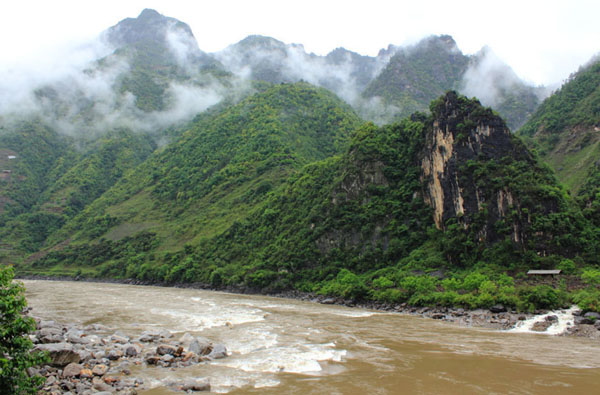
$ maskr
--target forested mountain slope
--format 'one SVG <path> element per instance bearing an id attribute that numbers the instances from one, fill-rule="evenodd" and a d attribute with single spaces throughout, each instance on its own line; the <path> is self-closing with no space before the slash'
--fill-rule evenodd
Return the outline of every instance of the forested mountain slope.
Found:
<path id="1" fill-rule="evenodd" d="M 526 137 L 538 151 L 541 157 L 551 165 L 562 182 L 575 192 L 584 184 L 588 173 L 600 159 L 600 60 L 595 60 L 572 75 L 566 83 L 556 92 L 545 100 L 531 118 L 519 131 L 519 135 Z"/>
<path id="2" fill-rule="evenodd" d="M 344 150 L 350 134 L 361 122 L 352 109 L 326 90 L 303 83 L 274 86 L 212 116 L 200 119 L 178 140 L 157 153 L 118 183 L 55 234 L 52 239 L 54 244 L 71 238 L 74 245 L 81 244 L 84 249 L 94 240 L 114 251 L 119 245 L 128 243 L 130 237 L 148 237 L 153 240 L 153 245 L 169 257 L 205 240 L 209 240 L 245 218 L 251 210 L 264 204 L 264 197 L 269 191 L 277 189 L 288 176 L 305 164 L 328 157 Z M 129 257 L 121 256 L 117 261 L 106 255 L 104 273 L 120 274 Z M 150 258 L 144 255 L 143 262 Z M 93 264 L 91 269 L 98 270 Z"/>
<path id="3" fill-rule="evenodd" d="M 431 304 L 486 306 L 499 301 L 522 308 L 539 305 L 516 288 L 506 273 L 519 273 L 531 268 L 551 268 L 564 260 L 583 265 L 597 262 L 598 230 L 554 179 L 552 171 L 540 164 L 521 142 L 490 109 L 451 91 L 431 104 L 431 115 L 417 114 L 394 125 L 379 128 L 371 124 L 358 128 L 343 154 L 331 156 L 350 130 L 360 125 L 350 112 L 339 112 L 322 132 L 326 143 L 311 144 L 320 135 L 308 134 L 303 122 L 288 130 L 300 139 L 291 139 L 279 122 L 303 114 L 308 108 L 297 104 L 290 115 L 290 100 L 314 107 L 313 99 L 323 92 L 302 84 L 278 86 L 244 101 L 218 117 L 185 133 L 180 141 L 169 146 L 116 185 L 58 233 L 56 242 L 73 237 L 32 260 L 28 270 L 49 273 L 72 273 L 173 282 L 198 282 L 218 287 L 233 286 L 265 291 L 297 289 L 347 297 Z M 436 271 L 454 279 L 445 284 L 423 273 Z M 546 289 L 558 298 L 553 303 L 564 303 L 563 295 Z M 259 142 L 266 149 L 245 148 Z M 470 276 L 485 268 L 487 275 Z M 270 127 L 254 129 L 268 120 Z M 329 145 L 327 152 L 312 149 Z M 293 142 L 298 156 L 289 150 Z M 479 288 L 487 280 L 485 293 Z"/>

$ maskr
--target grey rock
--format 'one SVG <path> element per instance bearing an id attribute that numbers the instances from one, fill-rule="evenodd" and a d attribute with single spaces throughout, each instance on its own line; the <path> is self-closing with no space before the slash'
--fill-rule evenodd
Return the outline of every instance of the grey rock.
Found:
<path id="1" fill-rule="evenodd" d="M 154 342 L 160 339 L 160 333 L 156 332 L 143 331 L 138 340 L 140 342 Z"/>
<path id="2" fill-rule="evenodd" d="M 201 337 L 196 337 L 190 344 L 187 350 L 194 353 L 197 355 L 209 355 L 213 348 L 212 343 L 208 339 Z"/>
<path id="3" fill-rule="evenodd" d="M 336 300 L 333 298 L 327 298 L 323 300 L 319 303 L 324 304 L 335 304 Z"/>
<path id="4" fill-rule="evenodd" d="M 57 382 L 57 380 L 56 376 L 49 376 L 46 380 L 44 385 L 47 386 L 51 386 Z"/>
<path id="5" fill-rule="evenodd" d="M 584 317 L 585 316 L 576 316 L 574 320 L 574 323 L 577 325 L 590 325 L 594 324 L 594 321 L 592 319 Z"/>
<path id="6" fill-rule="evenodd" d="M 81 351 L 77 351 L 80 357 L 80 362 L 87 362 L 91 360 L 92 358 L 92 354 L 90 351 L 86 350 L 79 350 Z"/>
<path id="7" fill-rule="evenodd" d="M 550 315 L 546 317 L 545 320 L 549 322 L 556 322 L 558 321 L 558 317 L 555 315 Z"/>
<path id="8" fill-rule="evenodd" d="M 208 356 L 212 359 L 219 359 L 227 357 L 227 352 L 226 347 L 222 344 L 215 344 L 211 352 Z"/>
<path id="9" fill-rule="evenodd" d="M 547 321 L 542 321 L 538 322 L 535 322 L 531 329 L 533 331 L 539 332 L 543 332 L 547 330 L 552 324 L 551 322 Z"/>
<path id="10" fill-rule="evenodd" d="M 128 337 L 124 337 L 115 334 L 111 336 L 110 340 L 113 342 L 121 344 L 126 344 L 129 342 L 129 338 Z"/>
<path id="11" fill-rule="evenodd" d="M 77 382 L 75 388 L 77 393 L 81 394 L 82 393 L 90 388 L 90 386 L 83 382 L 79 382 L 78 384 Z"/>
<path id="12" fill-rule="evenodd" d="M 97 364 L 99 365 L 95 365 L 92 370 L 92 373 L 97 376 L 102 376 L 107 372 L 108 368 L 106 365 L 102 364 Z"/>
<path id="13" fill-rule="evenodd" d="M 80 357 L 78 353 L 73 350 L 73 346 L 68 343 L 51 343 L 47 344 L 38 344 L 33 350 L 39 351 L 43 351 L 48 352 L 52 365 L 57 366 L 65 366 L 71 363 L 77 363 L 80 361 Z"/>
<path id="14" fill-rule="evenodd" d="M 40 343 L 59 343 L 64 341 L 63 334 L 62 330 L 58 328 L 54 327 L 44 327 L 39 331 L 38 338 Z"/>
<path id="15" fill-rule="evenodd" d="M 95 390 L 100 391 L 107 391 L 110 393 L 112 388 L 101 379 L 95 376 L 92 380 L 92 385 Z"/>
<path id="16" fill-rule="evenodd" d="M 177 347 L 174 346 L 169 344 L 161 344 L 156 348 L 156 353 L 160 355 L 167 355 L 165 354 L 175 355 L 177 352 Z"/>
<path id="17" fill-rule="evenodd" d="M 596 320 L 600 319 L 600 314 L 595 312 L 588 312 L 584 314 L 584 317 L 587 318 L 594 320 Z"/>
<path id="18" fill-rule="evenodd" d="M 194 337 L 188 333 L 187 332 L 179 338 L 179 343 L 184 344 L 190 344 L 194 339 Z"/>
<path id="19" fill-rule="evenodd" d="M 112 350 L 110 350 L 108 354 L 108 359 L 114 361 L 120 359 L 124 355 L 123 351 L 114 349 Z"/>
<path id="20" fill-rule="evenodd" d="M 185 381 L 180 385 L 181 390 L 186 391 L 210 391 L 211 387 L 209 381 L 206 379 L 189 379 Z"/>
<path id="21" fill-rule="evenodd" d="M 504 305 L 500 304 L 496 304 L 490 308 L 490 311 L 493 313 L 499 313 L 506 312 L 506 308 Z"/>
<path id="22" fill-rule="evenodd" d="M 160 360 L 164 362 L 170 363 L 176 358 L 172 355 L 168 354 L 161 356 Z"/>
<path id="23" fill-rule="evenodd" d="M 127 345 L 123 348 L 125 348 L 125 352 L 124 352 L 127 357 L 134 357 L 138 355 L 141 351 L 141 349 L 140 349 L 134 345 Z"/>
<path id="24" fill-rule="evenodd" d="M 67 378 L 79 376 L 80 372 L 83 368 L 82 364 L 76 363 L 69 363 L 64 369 L 62 375 Z"/>

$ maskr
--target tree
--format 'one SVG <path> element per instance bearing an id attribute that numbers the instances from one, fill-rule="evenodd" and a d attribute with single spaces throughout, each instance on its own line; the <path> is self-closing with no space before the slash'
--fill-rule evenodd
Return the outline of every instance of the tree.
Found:
<path id="1" fill-rule="evenodd" d="M 43 383 L 43 378 L 39 376 L 30 377 L 26 370 L 43 362 L 45 358 L 43 354 L 30 352 L 33 345 L 27 334 L 35 329 L 35 323 L 33 319 L 22 314 L 26 306 L 23 284 L 13 281 L 14 274 L 12 267 L 0 267 L 0 394 L 35 394 L 38 386 Z"/>

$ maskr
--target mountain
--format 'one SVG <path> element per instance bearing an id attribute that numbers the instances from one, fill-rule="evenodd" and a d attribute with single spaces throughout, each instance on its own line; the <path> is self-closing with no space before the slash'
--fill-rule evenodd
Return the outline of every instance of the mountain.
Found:
<path id="1" fill-rule="evenodd" d="M 196 282 L 219 287 L 241 287 L 268 292 L 295 289 L 357 299 L 365 298 L 422 305 L 441 303 L 488 307 L 499 301 L 523 309 L 544 304 L 515 289 L 505 271 L 522 272 L 530 268 L 547 268 L 568 259 L 596 262 L 596 241 L 589 232 L 590 223 L 556 180 L 492 110 L 451 91 L 430 104 L 431 116 L 420 114 L 394 125 L 377 127 L 370 123 L 358 128 L 346 144 L 348 133 L 360 124 L 352 113 L 324 91 L 302 84 L 276 86 L 247 99 L 210 120 L 204 120 L 122 180 L 54 235 L 54 246 L 30 258 L 24 271 L 136 278 L 142 280 L 174 282 Z M 441 272 L 456 279 L 442 284 L 424 272 Z M 490 275 L 470 275 L 484 264 Z M 315 125 L 330 125 L 315 134 Z M 436 283 L 446 291 L 435 293 Z M 486 291 L 479 290 L 487 280 Z"/>
<path id="2" fill-rule="evenodd" d="M 510 67 L 497 58 L 489 48 L 485 47 L 475 55 L 469 56 L 462 53 L 451 36 L 442 35 L 425 38 L 413 46 L 404 47 L 391 47 L 380 55 L 393 54 L 384 69 L 369 84 L 362 93 L 364 99 L 380 98 L 384 104 L 397 108 L 396 119 L 400 119 L 416 111 L 427 111 L 430 102 L 447 90 L 454 89 L 464 94 L 477 97 L 486 105 L 491 106 L 507 120 L 509 127 L 515 130 L 522 125 L 537 106 L 545 92 L 544 88 L 536 88 L 523 82 Z"/>
<path id="3" fill-rule="evenodd" d="M 203 241 L 210 240 L 229 228 L 234 227 L 251 212 L 264 204 L 264 196 L 279 187 L 286 178 L 304 165 L 334 155 L 346 147 L 349 135 L 361 122 L 352 109 L 328 91 L 303 83 L 273 86 L 209 117 L 200 118 L 176 141 L 156 153 L 131 173 L 127 175 L 58 231 L 49 240 L 50 249 L 32 259 L 40 258 L 34 266 L 55 266 L 50 263 L 60 255 L 62 264 L 54 270 L 75 269 L 80 268 L 80 263 L 70 264 L 73 252 L 95 250 L 105 257 L 85 258 L 84 268 L 105 274 L 123 275 L 132 256 L 118 252 L 120 248 L 126 248 L 145 261 L 135 266 L 135 270 L 149 265 L 156 269 L 149 255 L 128 246 L 140 238 L 144 240 L 142 249 L 150 245 L 160 260 L 179 255 Z"/>
<path id="4" fill-rule="evenodd" d="M 340 47 L 325 56 L 319 56 L 305 51 L 303 46 L 299 44 L 287 44 L 270 37 L 253 35 L 214 54 L 226 69 L 243 78 L 274 83 L 305 81 L 315 85 L 327 88 L 349 103 L 355 105 L 360 92 L 375 75 L 380 67 L 378 58 L 363 56 Z"/>
<path id="5" fill-rule="evenodd" d="M 600 62 L 597 58 L 575 73 L 564 83 L 562 87 L 544 101 L 530 119 L 518 132 L 522 136 L 526 137 L 538 151 L 543 159 L 548 162 L 555 171 L 560 180 L 575 193 L 584 184 L 589 172 L 600 158 Z"/>
<path id="6" fill-rule="evenodd" d="M 48 138 L 44 142 L 38 128 L 20 129 L 19 133 L 10 134 L 0 139 L 0 147 L 12 147 L 11 151 L 0 149 L 3 154 L 9 153 L 16 158 L 8 160 L 9 173 L 4 173 L 3 181 L 0 185 L 4 206 L 0 214 L 0 238 L 7 253 L 0 260 L 20 261 L 24 255 L 37 251 L 43 246 L 48 236 L 62 227 L 66 221 L 73 217 L 110 187 L 127 172 L 142 162 L 155 148 L 152 141 L 141 135 L 123 131 L 108 134 L 86 147 L 76 150 L 60 136 L 53 135 L 51 130 L 46 131 Z M 46 163 L 32 162 L 32 158 L 47 158 Z M 26 146 L 19 147 L 18 141 L 27 140 Z M 52 143 L 64 143 L 58 146 L 48 144 Z"/>
<path id="7" fill-rule="evenodd" d="M 461 53 L 451 36 L 432 36 L 409 48 L 398 50 L 378 76 L 367 86 L 363 93 L 364 97 L 369 98 L 377 96 L 382 98 L 384 103 L 396 105 L 400 110 L 399 117 L 405 117 L 416 111 L 424 110 L 432 100 L 448 90 L 458 88 L 461 77 L 468 68 L 469 58 Z"/>

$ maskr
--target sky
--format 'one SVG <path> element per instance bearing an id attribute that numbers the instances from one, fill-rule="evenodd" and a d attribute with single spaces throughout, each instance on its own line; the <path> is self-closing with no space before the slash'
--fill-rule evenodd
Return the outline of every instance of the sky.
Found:
<path id="1" fill-rule="evenodd" d="M 557 85 L 600 51 L 600 0 L 560 0 L 450 1 L 313 0 L 295 1 L 254 0 L 250 1 L 220 0 L 189 0 L 185 1 L 129 0 L 76 1 L 66 0 L 40 1 L 3 1 L 0 10 L 0 73 L 11 68 L 29 66 L 34 70 L 52 66 L 53 62 L 74 47 L 94 38 L 105 29 L 128 17 L 135 17 L 145 8 L 152 8 L 164 15 L 174 17 L 190 25 L 201 49 L 207 52 L 219 51 L 251 34 L 271 36 L 287 43 L 302 43 L 307 51 L 323 55 L 339 46 L 372 57 L 389 44 L 402 45 L 412 43 L 423 37 L 434 34 L 450 34 L 464 53 L 473 54 L 486 44 L 523 79 L 534 84 Z"/>

